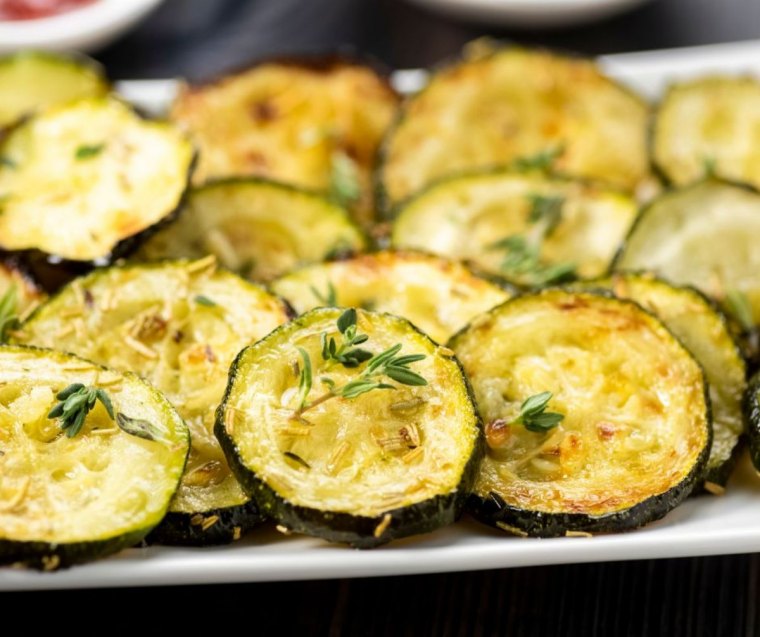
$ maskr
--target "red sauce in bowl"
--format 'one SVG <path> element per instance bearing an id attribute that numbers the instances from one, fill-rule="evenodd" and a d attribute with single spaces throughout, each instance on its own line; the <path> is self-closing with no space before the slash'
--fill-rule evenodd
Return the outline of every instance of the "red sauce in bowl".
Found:
<path id="1" fill-rule="evenodd" d="M 31 20 L 47 17 L 71 11 L 93 3 L 97 0 L 0 0 L 0 21 L 8 21 Z"/>

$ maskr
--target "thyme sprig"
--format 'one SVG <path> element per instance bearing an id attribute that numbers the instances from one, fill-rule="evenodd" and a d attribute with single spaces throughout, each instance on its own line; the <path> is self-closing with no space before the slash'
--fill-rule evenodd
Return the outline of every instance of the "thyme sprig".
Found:
<path id="1" fill-rule="evenodd" d="M 298 348 L 302 361 L 299 374 L 299 406 L 296 412 L 297 417 L 329 399 L 338 397 L 352 399 L 374 390 L 387 389 L 394 390 L 396 386 L 386 381 L 392 380 L 400 384 L 410 386 L 427 386 L 427 380 L 411 369 L 410 365 L 426 358 L 425 354 L 415 354 L 401 355 L 402 345 L 399 343 L 377 354 L 354 346 L 365 342 L 369 339 L 368 335 L 357 333 L 357 312 L 352 308 L 345 311 L 338 319 L 336 324 L 343 341 L 339 344 L 332 338 L 323 333 L 321 337 L 322 345 L 322 359 L 328 362 L 336 362 L 349 369 L 357 367 L 366 362 L 366 367 L 356 378 L 341 385 L 336 384 L 330 377 L 322 376 L 319 380 L 328 390 L 313 401 L 307 400 L 313 385 L 313 369 L 310 355 L 302 348 Z"/>
<path id="2" fill-rule="evenodd" d="M 515 169 L 523 171 L 537 170 L 542 171 L 547 171 L 552 169 L 557 159 L 563 154 L 565 149 L 563 145 L 559 145 L 542 150 L 532 155 L 520 157 L 511 162 Z"/>
<path id="3" fill-rule="evenodd" d="M 105 143 L 101 143 L 97 144 L 87 145 L 82 145 L 77 148 L 75 152 L 75 158 L 78 160 L 83 160 L 92 158 L 102 153 L 105 147 Z"/>
<path id="4" fill-rule="evenodd" d="M 552 392 L 546 391 L 531 396 L 524 401 L 521 406 L 519 415 L 509 423 L 510 425 L 519 424 L 523 425 L 527 430 L 537 433 L 545 433 L 557 426 L 565 417 L 563 414 L 555 412 L 546 412 L 549 402 L 553 396 Z"/>
<path id="5" fill-rule="evenodd" d="M 326 307 L 334 307 L 338 305 L 337 300 L 337 292 L 332 282 L 328 281 L 327 288 L 325 293 L 320 292 L 314 285 L 310 286 L 310 290 L 319 303 Z"/>
<path id="6" fill-rule="evenodd" d="M 87 415 L 95 406 L 99 400 L 111 419 L 115 419 L 112 403 L 109 396 L 103 389 L 85 385 L 81 383 L 73 383 L 58 393 L 56 397 L 59 401 L 48 414 L 49 419 L 59 419 L 60 425 L 68 438 L 73 438 L 81 431 Z"/>

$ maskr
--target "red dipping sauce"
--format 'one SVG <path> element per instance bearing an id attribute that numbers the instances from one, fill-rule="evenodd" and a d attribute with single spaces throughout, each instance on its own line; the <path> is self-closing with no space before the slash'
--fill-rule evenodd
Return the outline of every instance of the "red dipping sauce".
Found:
<path id="1" fill-rule="evenodd" d="M 71 11 L 96 2 L 98 0 L 0 0 L 0 21 L 9 21 L 32 20 L 52 16 Z"/>

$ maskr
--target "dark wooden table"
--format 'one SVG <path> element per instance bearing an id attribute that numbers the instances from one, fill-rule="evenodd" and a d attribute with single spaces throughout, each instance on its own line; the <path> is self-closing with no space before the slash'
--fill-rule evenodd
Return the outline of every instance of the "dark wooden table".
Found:
<path id="1" fill-rule="evenodd" d="M 445 635 L 638 636 L 643 635 L 745 637 L 760 635 L 760 555 L 544 567 L 397 578 L 131 590 L 45 593 L 40 615 L 57 622 L 65 618 L 84 627 L 88 609 L 106 608 L 115 614 L 115 627 L 153 628 L 146 611 L 170 613 L 160 625 L 164 630 L 201 630 L 208 625 L 254 635 Z M 252 58 L 283 53 L 320 52 L 347 45 L 369 53 L 397 68 L 427 65 L 456 52 L 463 42 L 484 33 L 591 54 L 700 44 L 760 37 L 760 3 L 755 0 L 657 0 L 623 17 L 577 29 L 543 33 L 493 32 L 484 27 L 460 25 L 392 0 L 169 0 L 146 24 L 99 56 L 115 78 L 186 77 L 199 80 L 241 65 Z M 166 601 L 180 595 L 180 603 Z M 12 608 L 7 594 L 5 609 Z"/>

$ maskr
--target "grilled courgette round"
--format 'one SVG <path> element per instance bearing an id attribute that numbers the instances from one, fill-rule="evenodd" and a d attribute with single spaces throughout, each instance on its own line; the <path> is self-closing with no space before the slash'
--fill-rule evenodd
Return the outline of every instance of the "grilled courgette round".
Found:
<path id="1" fill-rule="evenodd" d="M 134 374 L 120 374 L 71 355 L 33 348 L 7 346 L 0 348 L 0 530 L 0 564 L 20 564 L 48 571 L 103 557 L 140 542 L 162 519 L 182 476 L 189 445 L 188 428 L 163 395 Z M 59 392 L 73 388 L 105 391 L 105 402 L 97 402 L 81 423 L 79 432 L 61 428 L 61 421 L 50 412 L 63 397 Z"/>
<path id="2" fill-rule="evenodd" d="M 739 348 L 730 330 L 725 317 L 703 294 L 691 287 L 676 287 L 649 275 L 617 273 L 610 277 L 582 284 L 586 289 L 601 288 L 611 290 L 618 297 L 631 299 L 657 316 L 690 351 L 703 368 L 708 385 L 712 408 L 713 424 L 713 442 L 704 477 L 704 488 L 711 493 L 721 494 L 734 467 L 744 429 L 741 403 L 746 387 L 746 367 Z"/>
<path id="3" fill-rule="evenodd" d="M 151 534 L 151 541 L 176 544 L 206 544 L 228 542 L 260 521 L 259 509 L 247 498 L 230 471 L 213 433 L 214 412 L 223 395 L 230 363 L 242 348 L 260 338 L 288 319 L 288 308 L 283 302 L 256 285 L 215 267 L 213 257 L 198 261 L 175 261 L 151 264 L 136 264 L 99 270 L 68 285 L 35 312 L 16 335 L 22 342 L 67 350 L 116 369 L 136 371 L 165 394 L 186 421 L 192 434 L 192 448 L 181 486 L 163 523 Z"/>
<path id="4" fill-rule="evenodd" d="M 381 251 L 352 258 L 307 266 L 282 277 L 273 283 L 273 290 L 288 300 L 298 313 L 302 313 L 319 306 L 356 307 L 389 313 L 405 317 L 438 342 L 444 342 L 476 315 L 508 299 L 511 295 L 508 291 L 474 274 L 462 264 L 422 253 Z"/>
<path id="5" fill-rule="evenodd" d="M 302 264 L 317 262 L 329 257 L 363 250 L 366 246 L 366 238 L 341 207 L 318 194 L 274 182 L 258 179 L 232 179 L 207 184 L 192 190 L 180 218 L 150 238 L 137 253 L 137 257 L 149 260 L 163 258 L 197 258 L 213 253 L 225 267 L 253 280 L 268 281 Z"/>
<path id="6" fill-rule="evenodd" d="M 666 192 L 643 209 L 615 260 L 614 267 L 618 270 L 648 270 L 676 284 L 691 285 L 717 300 L 748 329 L 760 322 L 760 253 L 756 245 L 756 237 L 760 235 L 760 194 L 750 187 L 711 178 L 693 185 Z"/>
<path id="7" fill-rule="evenodd" d="M 745 397 L 744 406 L 744 410 L 748 434 L 751 459 L 756 470 L 760 473 L 760 373 L 756 373 L 750 381 Z"/>
<path id="8" fill-rule="evenodd" d="M 454 521 L 459 516 L 483 451 L 480 424 L 465 378 L 451 351 L 440 347 L 402 318 L 364 311 L 318 308 L 283 326 L 240 353 L 232 367 L 225 397 L 217 415 L 216 433 L 239 480 L 261 507 L 287 529 L 366 549 L 408 535 L 428 532 Z M 346 340 L 361 346 L 343 348 Z"/>
<path id="9" fill-rule="evenodd" d="M 546 52 L 507 47 L 478 54 L 434 73 L 426 88 L 406 103 L 395 126 L 384 140 L 379 174 L 382 202 L 387 211 L 434 180 L 467 170 L 487 168 L 552 153 L 557 155 L 554 166 L 560 172 L 605 183 L 630 191 L 635 190 L 648 176 L 647 133 L 648 107 L 641 99 L 603 75 L 592 61 L 558 56 Z"/>
<path id="10" fill-rule="evenodd" d="M 0 58 L 0 130 L 26 115 L 49 106 L 83 98 L 104 96 L 111 90 L 101 68 L 92 59 L 39 51 L 23 51 Z"/>
<path id="11" fill-rule="evenodd" d="M 0 248 L 10 251 L 36 251 L 56 258 L 79 262 L 105 262 L 127 252 L 144 233 L 169 217 L 178 206 L 185 190 L 194 155 L 190 142 L 170 124 L 143 120 L 126 104 L 111 98 L 81 100 L 47 109 L 15 126 L 0 144 L 0 194 Z"/>
<path id="12" fill-rule="evenodd" d="M 712 173 L 728 179 L 746 182 L 760 188 L 760 155 L 757 150 L 760 140 L 760 81 L 750 77 L 715 76 L 693 80 L 672 86 L 663 99 L 656 114 L 652 144 L 653 160 L 660 173 L 673 184 L 686 185 Z"/>
<path id="13" fill-rule="evenodd" d="M 486 272 L 500 276 L 517 285 L 530 286 L 546 284 L 574 276 L 593 277 L 606 273 L 617 247 L 627 233 L 637 213 L 636 203 L 625 194 L 585 183 L 506 171 L 490 171 L 446 179 L 430 187 L 399 208 L 392 232 L 392 246 L 403 249 L 420 249 L 454 259 L 467 260 Z"/>
<path id="14" fill-rule="evenodd" d="M 703 474 L 711 442 L 709 400 L 701 367 L 660 321 L 630 301 L 586 293 L 551 289 L 537 294 L 518 297 L 476 319 L 450 342 L 470 379 L 485 426 L 487 449 L 470 501 L 471 511 L 479 520 L 517 534 L 544 537 L 631 529 L 660 518 L 686 498 Z"/>
<path id="15" fill-rule="evenodd" d="M 172 119 L 190 130 L 202 151 L 195 183 L 215 178 L 243 175 L 261 176 L 328 193 L 353 210 L 360 221 L 367 222 L 373 217 L 370 175 L 379 141 L 395 114 L 398 98 L 386 80 L 370 67 L 345 59 L 335 57 L 262 62 L 243 72 L 219 79 L 210 84 L 184 88 L 170 111 Z"/>

